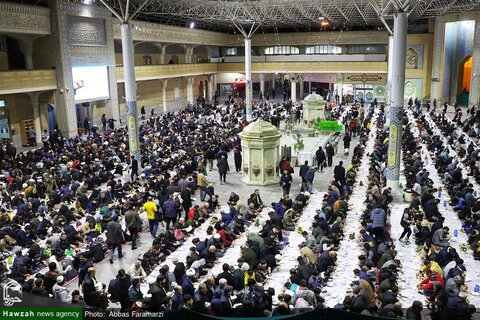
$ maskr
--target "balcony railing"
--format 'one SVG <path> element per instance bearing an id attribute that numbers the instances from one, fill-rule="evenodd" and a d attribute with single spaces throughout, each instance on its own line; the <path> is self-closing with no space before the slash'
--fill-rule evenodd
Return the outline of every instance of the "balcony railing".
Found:
<path id="1" fill-rule="evenodd" d="M 10 94 L 37 91 L 52 90 L 57 88 L 56 77 L 55 70 L 17 70 L 13 71 L 4 71 L 0 72 L 0 94 Z"/>
<path id="2" fill-rule="evenodd" d="M 217 63 L 201 63 L 199 64 L 172 64 L 158 65 L 136 66 L 135 69 L 135 77 L 137 81 L 159 79 L 163 79 L 186 76 L 191 76 L 207 74 L 212 74 L 217 72 Z M 117 82 L 124 82 L 124 67 L 117 67 L 116 70 Z"/>
<path id="3" fill-rule="evenodd" d="M 387 73 L 387 62 L 366 62 L 324 61 L 320 62 L 316 61 L 290 62 L 252 62 L 252 69 L 253 73 L 328 73 Z M 136 80 L 139 81 L 174 78 L 189 76 L 207 75 L 216 73 L 229 72 L 242 73 L 246 70 L 243 62 L 231 63 L 226 62 L 224 63 L 175 64 L 136 66 L 135 71 Z M 6 71 L 0 72 L 0 94 L 9 94 L 39 91 L 53 90 L 57 88 L 56 77 L 55 70 L 18 70 L 14 71 Z M 116 67 L 116 72 L 117 82 L 121 83 L 124 82 L 124 67 Z"/>

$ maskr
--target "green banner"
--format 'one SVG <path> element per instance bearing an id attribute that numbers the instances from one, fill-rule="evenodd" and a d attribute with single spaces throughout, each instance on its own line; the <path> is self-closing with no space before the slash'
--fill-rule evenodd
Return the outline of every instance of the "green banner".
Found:
<path id="1" fill-rule="evenodd" d="M 34 320 L 40 319 L 45 320 L 83 320 L 83 309 L 67 308 L 0 308 L 0 319 L 5 320 L 29 319 Z"/>
<path id="2" fill-rule="evenodd" d="M 329 121 L 325 120 L 323 121 L 319 121 L 315 123 L 315 128 L 320 131 L 342 131 L 343 127 L 343 126 L 336 121 Z"/>

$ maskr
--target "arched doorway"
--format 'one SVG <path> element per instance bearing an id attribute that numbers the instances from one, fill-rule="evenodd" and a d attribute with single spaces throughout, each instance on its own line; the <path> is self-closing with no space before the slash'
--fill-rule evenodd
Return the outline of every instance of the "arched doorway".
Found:
<path id="1" fill-rule="evenodd" d="M 459 105 L 468 105 L 470 85 L 471 85 L 472 68 L 472 64 L 473 60 L 472 56 L 468 55 L 460 62 L 459 67 L 457 86 L 457 101 Z"/>

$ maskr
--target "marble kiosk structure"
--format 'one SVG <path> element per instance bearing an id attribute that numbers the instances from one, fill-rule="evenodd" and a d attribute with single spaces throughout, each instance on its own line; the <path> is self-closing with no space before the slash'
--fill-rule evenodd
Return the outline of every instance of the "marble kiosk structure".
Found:
<path id="1" fill-rule="evenodd" d="M 259 185 L 263 186 L 280 183 L 277 169 L 279 161 L 279 150 L 281 134 L 277 128 L 270 123 L 261 119 L 259 119 L 245 127 L 239 135 L 241 139 L 242 151 L 242 181 L 248 185 Z"/>

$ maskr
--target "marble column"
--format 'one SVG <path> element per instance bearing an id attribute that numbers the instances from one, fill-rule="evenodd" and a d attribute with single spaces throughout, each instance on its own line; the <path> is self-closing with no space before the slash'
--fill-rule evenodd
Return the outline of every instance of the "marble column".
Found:
<path id="1" fill-rule="evenodd" d="M 266 94 L 265 89 L 265 74 L 259 74 L 260 84 L 260 91 L 263 96 L 267 95 Z"/>
<path id="2" fill-rule="evenodd" d="M 163 79 L 161 80 L 162 90 L 162 101 L 163 113 L 167 113 L 167 93 L 168 79 Z"/>
<path id="3" fill-rule="evenodd" d="M 390 110 L 391 104 L 392 82 L 392 69 L 393 65 L 394 45 L 393 36 L 389 36 L 388 56 L 387 75 L 387 83 L 385 93 L 385 98 L 386 116 L 387 114 L 386 121 L 386 125 L 389 126 L 390 124 Z"/>
<path id="4" fill-rule="evenodd" d="M 131 156 L 134 156 L 140 164 L 140 145 L 139 141 L 138 118 L 135 75 L 134 60 L 134 50 L 131 25 L 125 23 L 121 25 L 122 51 L 124 70 L 124 80 L 125 96 L 127 112 L 127 125 L 129 137 L 129 148 Z"/>
<path id="5" fill-rule="evenodd" d="M 194 101 L 193 85 L 194 83 L 195 77 L 191 76 L 193 77 L 186 77 L 187 85 L 187 99 L 188 103 L 190 103 L 194 105 L 196 104 L 196 101 Z"/>
<path id="6" fill-rule="evenodd" d="M 215 91 L 214 86 L 214 76 L 213 74 L 208 76 L 208 84 L 207 82 L 208 90 L 208 100 L 212 103 L 213 103 Z"/>
<path id="7" fill-rule="evenodd" d="M 251 38 L 244 38 L 245 50 L 245 72 L 246 86 L 245 90 L 246 92 L 245 97 L 246 117 L 246 121 L 249 122 L 252 120 L 252 91 L 251 68 Z"/>
<path id="8" fill-rule="evenodd" d="M 31 92 L 27 94 L 30 98 L 31 103 L 33 111 L 34 121 L 34 128 L 36 136 L 36 140 L 37 144 L 41 143 L 41 136 L 42 132 L 40 116 L 39 107 L 40 107 L 39 102 L 39 100 L 40 92 Z"/>
<path id="9" fill-rule="evenodd" d="M 190 64 L 194 62 L 192 62 L 193 55 L 193 51 L 195 47 L 192 46 L 188 47 L 187 45 L 186 49 L 185 58 L 185 63 L 186 63 Z M 195 62 L 196 64 L 196 61 Z"/>
<path id="10" fill-rule="evenodd" d="M 34 41 L 38 38 L 38 36 L 26 35 L 20 34 L 18 35 L 12 36 L 13 38 L 17 40 L 19 44 L 19 48 L 21 52 L 24 56 L 26 69 L 30 70 L 34 69 L 33 62 L 33 45 Z"/>
<path id="11" fill-rule="evenodd" d="M 162 46 L 161 50 L 160 59 L 160 63 L 161 65 L 165 64 L 165 58 L 167 45 L 163 45 L 165 46 Z"/>
<path id="12" fill-rule="evenodd" d="M 295 103 L 297 99 L 296 90 L 296 86 L 298 82 L 297 80 L 291 80 L 291 97 L 292 103 Z"/>
<path id="13" fill-rule="evenodd" d="M 387 186 L 392 188 L 392 193 L 398 198 L 399 190 L 400 165 L 401 157 L 401 145 L 403 118 L 404 90 L 405 78 L 405 63 L 407 38 L 408 16 L 407 12 L 400 12 L 394 15 L 394 36 L 393 40 L 394 52 L 392 62 L 392 102 L 390 114 L 390 122 L 388 154 L 386 175 L 387 181 Z"/>
<path id="14" fill-rule="evenodd" d="M 343 74 L 341 73 L 337 73 L 336 76 L 336 89 L 333 90 L 336 90 L 337 94 L 339 97 L 339 102 L 341 103 L 343 99 Z M 335 97 L 333 97 L 333 101 L 335 101 Z"/>
<path id="15" fill-rule="evenodd" d="M 300 85 L 299 92 L 300 98 L 299 96 L 300 100 L 303 100 L 304 96 L 304 83 L 303 79 L 299 81 Z"/>

